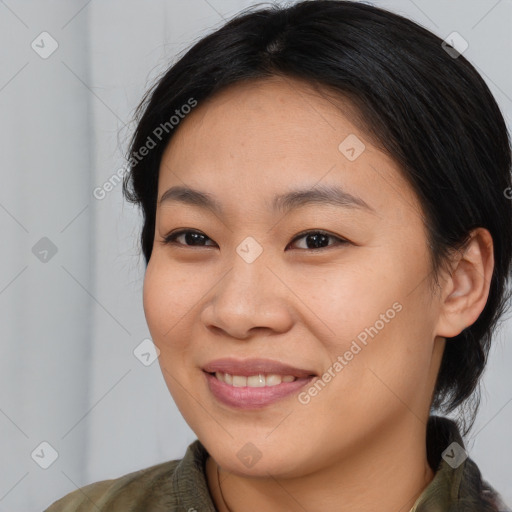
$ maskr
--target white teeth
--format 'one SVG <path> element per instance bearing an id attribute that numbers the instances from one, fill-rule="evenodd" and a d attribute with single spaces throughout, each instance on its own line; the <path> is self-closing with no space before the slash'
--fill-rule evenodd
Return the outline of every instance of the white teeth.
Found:
<path id="1" fill-rule="evenodd" d="M 282 383 L 283 382 L 293 382 L 297 378 L 290 375 L 267 374 L 267 375 L 260 374 L 249 376 L 250 377 L 228 374 L 229 373 L 216 372 L 215 377 L 222 382 L 237 387 L 255 387 L 274 386 Z"/>
<path id="2" fill-rule="evenodd" d="M 232 385 L 235 387 L 242 387 L 247 386 L 247 377 L 243 376 L 241 376 L 233 375 L 232 380 Z"/>
<path id="3" fill-rule="evenodd" d="M 245 385 L 252 387 L 264 387 L 266 383 L 266 379 L 264 375 L 258 374 L 259 375 L 249 376 L 247 379 L 247 384 Z"/>
<path id="4" fill-rule="evenodd" d="M 282 381 L 282 376 L 273 374 L 266 376 L 266 382 L 268 386 L 273 386 L 281 383 Z"/>

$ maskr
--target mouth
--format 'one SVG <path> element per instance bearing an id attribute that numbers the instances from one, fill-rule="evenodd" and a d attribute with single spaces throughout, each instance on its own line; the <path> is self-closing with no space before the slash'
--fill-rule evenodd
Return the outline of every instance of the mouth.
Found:
<path id="1" fill-rule="evenodd" d="M 202 368 L 206 378 L 209 389 L 214 398 L 225 405 L 240 409 L 249 409 L 260 408 L 272 404 L 293 394 L 313 380 L 318 375 L 310 370 L 295 367 L 275 361 L 263 359 L 238 360 L 232 359 L 222 359 L 213 361 Z"/>
<path id="2" fill-rule="evenodd" d="M 278 361 L 267 359 L 257 358 L 241 360 L 232 358 L 224 358 L 212 361 L 208 363 L 203 367 L 203 371 L 211 374 L 222 373 L 237 377 L 252 377 L 260 375 L 275 375 L 285 377 L 303 378 L 317 375 L 314 371 L 289 365 Z"/>
<path id="3" fill-rule="evenodd" d="M 268 374 L 260 373 L 256 375 L 245 376 L 241 375 L 235 375 L 223 372 L 208 373 L 213 376 L 218 380 L 228 385 L 235 387 L 270 387 L 278 385 L 284 382 L 294 382 L 298 378 L 292 375 Z"/>

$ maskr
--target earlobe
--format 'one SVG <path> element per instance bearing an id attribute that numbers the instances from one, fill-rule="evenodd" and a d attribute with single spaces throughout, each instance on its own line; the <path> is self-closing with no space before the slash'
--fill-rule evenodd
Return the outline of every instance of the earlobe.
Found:
<path id="1" fill-rule="evenodd" d="M 460 332 L 474 323 L 484 309 L 489 293 L 491 279 L 494 267 L 493 242 L 489 230 L 482 228 L 477 228 L 471 232 L 470 238 L 463 248 L 455 254 L 452 262 L 451 273 L 447 278 L 443 287 L 441 309 L 436 334 L 447 338 L 457 336 Z"/>

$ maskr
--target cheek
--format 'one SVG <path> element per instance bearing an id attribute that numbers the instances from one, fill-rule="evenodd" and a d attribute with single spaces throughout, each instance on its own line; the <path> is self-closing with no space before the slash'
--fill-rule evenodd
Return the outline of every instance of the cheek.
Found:
<path id="1" fill-rule="evenodd" d="M 145 273 L 143 289 L 143 306 L 146 319 L 148 326 L 153 338 L 153 342 L 159 346 L 162 338 L 165 334 L 166 330 L 170 328 L 169 318 L 167 313 L 168 309 L 165 303 L 168 300 L 164 293 L 165 288 L 161 274 L 158 270 L 152 257 L 149 263 Z M 170 309 L 171 313 L 174 310 Z"/>
<path id="2" fill-rule="evenodd" d="M 170 265 L 165 265 L 158 261 L 158 257 L 152 258 L 146 270 L 143 289 L 143 304 L 146 320 L 154 342 L 162 352 L 168 350 L 171 346 L 175 346 L 175 341 L 184 337 L 176 335 L 181 328 L 180 319 L 190 313 L 198 299 L 191 284 L 192 279 L 181 271 L 179 272 Z"/>
<path id="3" fill-rule="evenodd" d="M 418 259 L 414 263 L 381 257 L 379 261 L 373 261 L 370 265 L 361 263 L 361 267 L 353 266 L 350 272 L 331 273 L 331 277 L 322 281 L 320 288 L 309 285 L 308 305 L 322 321 L 327 334 L 322 340 L 332 362 L 341 362 L 331 372 L 344 377 L 336 379 L 337 394 L 349 402 L 354 400 L 354 411 L 362 396 L 380 397 L 375 404 L 381 400 L 393 399 L 393 390 L 400 390 L 400 395 L 409 396 L 415 389 L 415 384 L 425 379 L 428 373 L 432 347 L 432 331 L 433 319 L 426 307 L 430 293 L 426 280 L 418 286 L 418 275 L 426 269 L 427 263 Z M 304 284 L 300 293 L 307 295 L 308 285 Z"/>
<path id="4" fill-rule="evenodd" d="M 431 362 L 432 341 L 429 337 L 430 326 L 418 307 L 409 301 L 402 303 L 402 309 L 394 315 L 385 312 L 390 310 L 383 309 L 384 317 L 368 319 L 368 324 L 360 327 L 357 335 L 342 345 L 335 347 L 336 352 L 331 355 L 334 361 L 340 354 L 345 362 L 340 378 L 332 389 L 333 397 L 342 397 L 344 413 L 357 417 L 385 416 L 391 411 L 399 413 L 409 410 L 420 416 L 427 391 L 425 386 L 429 381 L 429 374 Z"/>
<path id="5" fill-rule="evenodd" d="M 289 281 L 294 281 L 293 291 L 312 313 L 311 319 L 316 318 L 315 324 L 322 330 L 316 334 L 323 342 L 327 342 L 338 352 L 348 350 L 351 341 L 364 331 L 380 319 L 380 315 L 390 310 L 387 316 L 392 319 L 396 313 L 393 304 L 403 296 L 403 272 L 400 276 L 391 271 L 392 265 L 386 265 L 381 256 L 380 262 L 367 250 L 368 258 L 361 249 L 354 261 L 347 261 L 342 265 L 337 265 L 311 271 L 307 280 L 297 275 L 289 277 Z"/>
<path id="6" fill-rule="evenodd" d="M 146 270 L 143 288 L 143 304 L 146 320 L 153 342 L 160 351 L 158 360 L 162 374 L 167 386 L 183 415 L 187 418 L 186 399 L 187 395 L 183 391 L 183 386 L 188 387 L 186 370 L 187 366 L 187 359 L 190 355 L 188 350 L 191 334 L 183 330 L 187 328 L 186 316 L 193 306 L 192 300 L 198 301 L 190 292 L 190 281 L 182 272 L 178 273 L 169 264 L 162 264 L 155 255 L 150 261 Z"/>

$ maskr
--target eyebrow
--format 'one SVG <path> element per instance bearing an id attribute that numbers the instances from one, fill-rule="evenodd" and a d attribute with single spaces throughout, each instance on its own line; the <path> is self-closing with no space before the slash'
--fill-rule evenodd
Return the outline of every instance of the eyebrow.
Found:
<path id="1" fill-rule="evenodd" d="M 353 195 L 334 185 L 321 185 L 306 189 L 295 189 L 279 195 L 275 196 L 271 204 L 273 211 L 285 213 L 312 204 L 326 204 L 349 208 L 357 208 L 365 210 L 369 212 L 376 213 L 374 209 L 361 198 Z M 209 193 L 201 191 L 185 186 L 173 186 L 164 192 L 159 201 L 160 206 L 165 202 L 170 202 L 174 201 L 208 210 L 215 214 L 222 216 L 224 214 L 221 204 Z"/>

